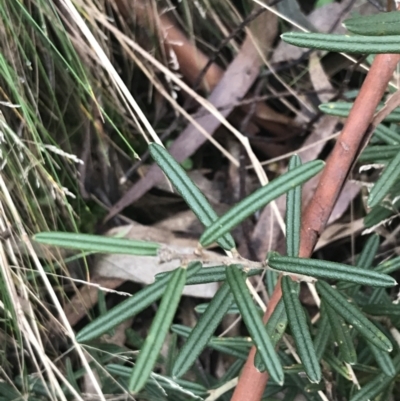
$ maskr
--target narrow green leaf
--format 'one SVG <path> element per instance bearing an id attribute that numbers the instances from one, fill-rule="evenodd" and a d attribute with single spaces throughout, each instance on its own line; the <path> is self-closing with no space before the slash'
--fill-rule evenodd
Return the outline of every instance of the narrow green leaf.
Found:
<path id="1" fill-rule="evenodd" d="M 371 269 L 376 255 L 378 251 L 380 242 L 380 237 L 376 234 L 372 234 L 368 239 L 363 247 L 362 251 L 359 256 L 356 263 L 357 267 L 367 269 Z"/>
<path id="2" fill-rule="evenodd" d="M 360 401 L 373 400 L 381 393 L 391 384 L 394 379 L 390 376 L 388 376 L 384 373 L 381 373 L 373 378 L 357 392 L 354 396 L 350 398 L 350 401 Z M 398 374 L 400 370 L 400 360 L 397 356 L 394 361 L 395 369 Z"/>
<path id="3" fill-rule="evenodd" d="M 363 307 L 363 311 L 368 314 L 376 316 L 388 316 L 399 317 L 400 315 L 400 305 L 398 304 L 370 304 Z"/>
<path id="4" fill-rule="evenodd" d="M 342 280 L 358 284 L 374 286 L 388 287 L 396 285 L 396 281 L 391 277 L 375 271 L 362 269 L 360 268 L 334 262 L 312 259 L 282 256 L 275 252 L 268 253 L 268 265 L 272 268 L 281 271 L 297 274 L 326 279 Z"/>
<path id="5" fill-rule="evenodd" d="M 400 200 L 397 200 L 393 206 L 385 204 L 376 206 L 370 211 L 364 219 L 364 225 L 366 228 L 370 228 L 378 224 L 381 225 L 382 221 L 388 218 L 395 212 L 394 207 L 400 205 Z"/>
<path id="6" fill-rule="evenodd" d="M 324 354 L 327 345 L 331 335 L 330 326 L 329 320 L 322 306 L 321 308 L 321 321 L 320 321 L 317 333 L 314 339 L 314 347 L 318 360 L 320 360 Z"/>
<path id="7" fill-rule="evenodd" d="M 206 311 L 202 314 L 176 359 L 173 370 L 173 377 L 179 377 L 185 374 L 198 357 L 202 351 L 207 345 L 210 339 L 233 302 L 233 296 L 230 288 L 225 282 L 219 289 L 212 299 Z"/>
<path id="8" fill-rule="evenodd" d="M 165 148 L 155 143 L 151 143 L 149 146 L 149 150 L 151 155 L 161 169 L 173 184 L 182 197 L 204 226 L 207 227 L 211 225 L 218 217 L 206 198 L 189 177 L 185 171 L 174 159 Z M 215 239 L 222 248 L 228 250 L 235 248 L 235 243 L 233 237 L 229 234 L 219 236 Z"/>
<path id="9" fill-rule="evenodd" d="M 396 370 L 392 360 L 387 352 L 383 351 L 372 344 L 368 342 L 368 346 L 372 352 L 378 365 L 382 371 L 384 373 L 388 376 L 393 377 L 396 375 Z"/>
<path id="10" fill-rule="evenodd" d="M 146 383 L 153 369 L 176 312 L 186 280 L 187 273 L 187 269 L 182 267 L 175 270 L 170 278 L 156 315 L 153 320 L 144 344 L 141 349 L 129 381 L 129 391 L 134 394 L 138 393 Z"/>
<path id="11" fill-rule="evenodd" d="M 340 354 L 340 358 L 345 362 L 351 365 L 357 363 L 357 356 L 352 337 L 348 325 L 344 322 L 343 318 L 336 313 L 329 305 L 330 304 L 325 304 L 325 313 L 327 314 L 333 336 L 334 339 L 338 346 Z"/>
<path id="12" fill-rule="evenodd" d="M 285 332 L 288 323 L 288 319 L 283 299 L 281 299 L 276 306 L 273 312 L 266 325 L 266 329 L 269 336 L 273 345 L 276 346 L 282 337 Z"/>
<path id="13" fill-rule="evenodd" d="M 299 284 L 294 282 L 289 276 L 284 276 L 282 279 L 282 286 L 283 298 L 290 327 L 295 341 L 298 353 L 302 362 L 304 369 L 310 381 L 317 384 L 321 379 L 321 371 L 318 359 L 316 355 L 311 336 L 306 319 L 305 313 L 298 297 L 299 293 Z"/>
<path id="14" fill-rule="evenodd" d="M 369 195 L 368 200 L 368 206 L 371 207 L 377 206 L 385 197 L 389 192 L 392 187 L 400 175 L 400 151 L 389 163 L 383 171 L 381 175 L 374 185 Z"/>
<path id="15" fill-rule="evenodd" d="M 353 103 L 341 102 L 329 102 L 331 103 L 326 103 L 319 105 L 319 109 L 326 114 L 332 115 L 340 117 L 346 117 L 348 116 L 353 105 Z M 400 110 L 398 107 L 383 120 L 386 122 L 400 122 Z M 384 106 L 384 104 L 380 104 L 379 109 Z"/>
<path id="16" fill-rule="evenodd" d="M 399 153 L 400 149 L 400 145 L 377 145 L 373 146 L 368 146 L 361 154 L 358 161 L 365 163 L 367 162 L 370 163 L 384 162 L 385 164 L 392 159 Z"/>
<path id="17" fill-rule="evenodd" d="M 60 232 L 43 232 L 38 234 L 34 235 L 33 240 L 39 243 L 84 251 L 119 254 L 126 254 L 146 256 L 157 256 L 158 249 L 160 248 L 160 244 L 152 242 L 133 240 L 122 238 L 108 237 L 97 235 L 83 234 Z"/>
<path id="18" fill-rule="evenodd" d="M 400 144 L 400 135 L 395 131 L 394 130 L 387 127 L 383 124 L 379 124 L 376 128 L 374 134 L 375 137 L 389 145 L 396 145 Z"/>
<path id="19" fill-rule="evenodd" d="M 396 257 L 381 263 L 376 267 L 376 271 L 378 271 L 385 274 L 390 274 L 400 269 L 400 256 Z"/>
<path id="20" fill-rule="evenodd" d="M 203 304 L 199 304 L 195 307 L 195 311 L 200 314 L 202 314 L 205 312 L 209 305 L 209 303 L 205 303 Z M 227 314 L 240 314 L 240 311 L 236 303 L 233 303 L 230 307 L 226 313 Z M 263 316 L 263 312 L 261 308 L 259 307 L 257 307 L 257 308 L 259 312 L 260 316 Z"/>
<path id="21" fill-rule="evenodd" d="M 365 269 L 371 269 L 373 264 L 374 259 L 379 248 L 380 239 L 378 234 L 374 234 L 369 237 L 364 246 L 357 260 L 356 265 L 358 268 Z M 357 285 L 346 283 L 341 283 L 340 288 L 338 285 L 339 290 L 347 289 L 351 288 L 353 290 L 350 293 L 351 296 L 357 293 L 360 287 Z"/>
<path id="22" fill-rule="evenodd" d="M 326 352 L 328 353 L 325 353 L 323 358 L 325 362 L 329 364 L 333 371 L 337 372 L 338 373 L 346 379 L 350 381 L 353 379 L 353 378 L 347 367 L 342 360 L 341 360 L 331 352 Z"/>
<path id="23" fill-rule="evenodd" d="M 138 292 L 126 300 L 122 302 L 110 310 L 104 315 L 99 317 L 85 326 L 76 336 L 76 340 L 79 342 L 86 342 L 98 337 L 109 331 L 129 318 L 139 313 L 158 300 L 163 295 L 173 272 L 169 272 L 169 274 L 149 285 Z M 200 270 L 202 266 L 200 262 L 194 262 L 189 264 L 187 275 L 189 277 L 193 276 Z"/>
<path id="24" fill-rule="evenodd" d="M 177 390 L 186 393 L 186 395 L 195 396 L 199 397 L 204 398 L 209 394 L 206 388 L 200 384 L 181 379 L 173 379 L 159 375 L 156 376 L 157 380 L 159 386 L 160 385 L 166 390 Z M 132 372 L 132 368 L 128 366 L 124 366 L 116 364 L 109 364 L 104 367 L 112 375 L 127 379 L 131 377 Z"/>
<path id="25" fill-rule="evenodd" d="M 281 195 L 285 193 L 294 187 L 300 185 L 321 171 L 325 164 L 323 161 L 316 160 L 307 163 L 284 174 L 277 178 L 247 197 L 242 201 L 233 207 L 225 214 L 208 227 L 200 238 L 200 242 L 203 246 L 207 246 L 211 244 L 218 238 L 228 232 L 248 217 Z"/>
<path id="26" fill-rule="evenodd" d="M 266 270 L 265 275 L 264 281 L 265 283 L 268 295 L 271 296 L 274 290 L 274 289 L 278 282 L 279 277 L 279 273 L 275 271 L 271 270 Z"/>
<path id="27" fill-rule="evenodd" d="M 231 355 L 240 359 L 246 360 L 248 356 L 249 348 L 253 345 L 250 337 L 219 337 L 211 336 L 206 346 L 224 353 Z M 186 326 L 176 324 L 171 327 L 172 331 L 187 339 L 194 330 Z"/>
<path id="28" fill-rule="evenodd" d="M 285 332 L 288 322 L 285 306 L 282 297 L 274 309 L 274 310 L 265 327 L 273 345 L 275 348 L 282 337 Z M 266 368 L 261 357 L 260 353 L 257 351 L 255 358 L 254 363 L 257 369 L 261 372 L 266 371 Z"/>
<path id="29" fill-rule="evenodd" d="M 286 201 L 286 237 L 287 255 L 295 257 L 298 256 L 299 251 L 300 237 L 301 213 L 302 197 L 302 190 L 300 184 L 294 188 L 288 191 Z M 290 171 L 301 166 L 301 158 L 297 155 L 293 155 L 289 162 L 288 169 Z"/>
<path id="30" fill-rule="evenodd" d="M 220 266 L 204 267 L 200 270 L 193 276 L 187 279 L 186 285 L 194 285 L 225 281 L 226 277 L 225 272 L 227 267 L 225 264 Z M 260 274 L 265 271 L 262 269 L 251 269 L 245 272 L 248 277 Z M 156 275 L 156 279 L 160 279 L 170 272 L 163 272 Z M 243 269 L 243 266 L 240 267 Z"/>
<path id="31" fill-rule="evenodd" d="M 397 35 L 400 35 L 400 11 L 395 11 L 393 12 L 384 12 L 376 14 L 365 16 L 351 18 L 344 21 L 343 24 L 347 30 L 353 33 L 361 35 L 372 36 Z"/>
<path id="32" fill-rule="evenodd" d="M 275 351 L 265 327 L 258 313 L 246 284 L 244 274 L 234 265 L 226 271 L 227 280 L 232 291 L 237 304 L 241 312 L 243 320 L 260 355 L 272 379 L 279 384 L 283 384 L 284 375 L 281 363 Z"/>
<path id="33" fill-rule="evenodd" d="M 311 48 L 336 52 L 343 52 L 359 54 L 373 54 L 400 53 L 400 36 L 395 35 L 381 36 L 353 36 L 332 34 L 310 33 L 291 32 L 281 35 L 282 40 L 290 44 L 300 47 Z"/>
<path id="34" fill-rule="evenodd" d="M 359 311 L 357 307 L 349 303 L 345 297 L 337 290 L 333 288 L 327 283 L 323 281 L 318 281 L 316 284 L 316 288 L 323 298 L 325 302 L 329 304 L 332 308 L 360 333 L 363 337 L 384 351 L 390 352 L 393 348 L 389 339 L 371 322 Z"/>

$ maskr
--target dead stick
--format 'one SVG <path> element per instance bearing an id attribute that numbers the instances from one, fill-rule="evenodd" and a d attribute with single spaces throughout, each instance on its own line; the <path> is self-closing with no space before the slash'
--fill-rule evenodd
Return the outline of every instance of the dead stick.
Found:
<path id="1" fill-rule="evenodd" d="M 310 257 L 317 242 L 327 222 L 346 179 L 363 143 L 364 137 L 373 118 L 376 109 L 384 93 L 396 67 L 400 59 L 400 55 L 390 54 L 376 56 L 373 62 L 343 129 L 328 160 L 315 193 L 305 212 L 302 221 L 300 245 L 300 257 Z M 259 372 L 254 366 L 255 347 L 252 347 L 233 395 L 231 401 L 260 401 L 268 380 L 268 374 Z M 265 324 L 273 312 L 282 295 L 280 279 L 275 288 L 263 319 Z"/>

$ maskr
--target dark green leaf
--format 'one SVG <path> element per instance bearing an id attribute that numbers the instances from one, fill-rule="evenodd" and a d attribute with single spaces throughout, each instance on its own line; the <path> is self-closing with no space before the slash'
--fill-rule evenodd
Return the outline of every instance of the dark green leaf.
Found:
<path id="1" fill-rule="evenodd" d="M 385 161 L 385 162 L 390 160 L 398 154 L 400 150 L 400 145 L 377 145 L 375 146 L 368 146 L 361 154 L 359 158 L 359 162 L 367 162 L 372 163 L 381 162 Z"/>
<path id="2" fill-rule="evenodd" d="M 183 347 L 177 357 L 173 370 L 173 377 L 179 377 L 185 374 L 198 357 L 202 351 L 207 345 L 210 339 L 233 302 L 233 296 L 229 287 L 225 282 L 219 289 L 212 299 L 206 311 L 202 314 Z"/>
<path id="3" fill-rule="evenodd" d="M 152 284 L 144 288 L 129 298 L 108 311 L 108 313 L 99 317 L 85 326 L 77 335 L 76 338 L 78 342 L 86 342 L 98 337 L 109 331 L 129 318 L 137 314 L 158 300 L 162 296 L 171 277 L 172 272 L 168 272 L 170 273 L 161 279 L 156 281 Z M 194 262 L 189 264 L 187 275 L 189 277 L 196 274 L 200 270 L 202 266 L 200 262 Z"/>
<path id="4" fill-rule="evenodd" d="M 372 400 L 386 389 L 392 382 L 394 380 L 393 377 L 388 376 L 384 373 L 381 373 L 373 378 L 357 392 L 354 396 L 350 398 L 350 401 L 361 401 Z M 399 357 L 396 357 L 394 362 L 396 371 L 397 374 L 400 370 L 400 361 Z"/>
<path id="5" fill-rule="evenodd" d="M 307 163 L 286 173 L 275 179 L 263 187 L 254 192 L 232 208 L 224 215 L 207 227 L 200 239 L 200 243 L 204 246 L 208 246 L 221 236 L 228 232 L 248 217 L 281 195 L 285 193 L 294 187 L 300 185 L 321 171 L 325 164 L 322 161 L 317 160 Z"/>
<path id="6" fill-rule="evenodd" d="M 338 52 L 342 52 L 362 54 L 373 54 L 400 53 L 400 36 L 395 35 L 385 36 L 355 36 L 328 34 L 316 33 L 309 33 L 292 32 L 281 35 L 281 38 L 286 42 L 296 46 Z"/>
<path id="7" fill-rule="evenodd" d="M 314 347 L 318 360 L 321 360 L 331 335 L 330 326 L 328 318 L 321 305 L 321 321 L 320 321 L 317 333 L 314 339 Z"/>
<path id="8" fill-rule="evenodd" d="M 274 347 L 276 346 L 282 337 L 286 329 L 288 322 L 287 316 L 283 299 L 281 298 L 274 310 L 266 325 L 266 329 L 269 336 Z M 261 356 L 259 352 L 257 352 L 255 357 L 255 361 L 254 363 L 257 369 L 261 372 L 267 370 L 262 360 Z"/>
<path id="9" fill-rule="evenodd" d="M 400 175 L 400 151 L 388 164 L 383 171 L 381 175 L 374 185 L 371 191 L 368 198 L 368 206 L 371 207 L 377 206 L 385 197 L 389 192 L 392 187 Z"/>
<path id="10" fill-rule="evenodd" d="M 388 316 L 399 317 L 400 315 L 400 305 L 398 304 L 371 304 L 363 307 L 363 311 L 368 314 L 378 316 Z"/>
<path id="11" fill-rule="evenodd" d="M 209 394 L 206 388 L 200 384 L 191 382 L 186 380 L 178 379 L 174 379 L 157 375 L 157 383 L 167 390 L 177 390 L 181 392 L 186 393 L 186 395 L 196 396 L 204 398 Z M 105 367 L 108 372 L 115 376 L 129 379 L 132 373 L 132 368 L 116 364 L 109 364 L 105 366 Z"/>
<path id="12" fill-rule="evenodd" d="M 337 372 L 338 373 L 346 379 L 350 381 L 353 379 L 353 378 L 348 368 L 344 363 L 344 362 L 337 357 L 331 352 L 326 352 L 328 353 L 325 353 L 323 358 L 325 362 L 329 364 L 333 371 Z"/>
<path id="13" fill-rule="evenodd" d="M 400 269 L 400 256 L 398 256 L 392 259 L 391 259 L 379 264 L 376 268 L 376 271 L 378 271 L 385 274 L 389 274 L 394 272 Z"/>
<path id="14" fill-rule="evenodd" d="M 249 350 L 252 345 L 251 339 L 248 337 L 218 337 L 212 336 L 206 346 L 224 353 L 235 357 L 241 359 L 246 360 L 248 355 Z M 174 324 L 170 329 L 174 332 L 185 338 L 188 338 L 194 329 L 181 325 Z"/>
<path id="15" fill-rule="evenodd" d="M 186 285 L 191 285 L 204 284 L 216 282 L 225 281 L 226 279 L 225 271 L 227 267 L 225 264 L 220 266 L 204 267 L 200 270 L 199 270 L 197 274 L 187 279 Z M 245 272 L 248 277 L 260 274 L 265 271 L 262 269 L 251 269 Z M 169 272 L 163 272 L 156 275 L 156 279 L 160 279 L 165 276 Z M 243 266 L 239 267 L 243 269 Z"/>
<path id="16" fill-rule="evenodd" d="M 344 322 L 343 318 L 334 311 L 329 305 L 330 304 L 325 304 L 325 312 L 328 317 L 333 337 L 339 348 L 340 358 L 345 362 L 349 364 L 355 364 L 357 361 L 357 356 L 352 337 L 348 325 Z"/>
<path id="17" fill-rule="evenodd" d="M 300 185 L 288 191 L 286 201 L 286 235 L 287 255 L 290 256 L 297 257 L 299 252 L 300 236 L 301 215 L 301 211 L 302 199 L 301 201 L 302 193 L 301 187 Z M 299 156 L 295 155 L 289 160 L 288 170 L 290 171 L 300 166 L 301 162 Z"/>
<path id="18" fill-rule="evenodd" d="M 305 313 L 298 298 L 299 290 L 299 284 L 292 281 L 292 279 L 288 276 L 284 276 L 282 279 L 282 286 L 283 298 L 288 319 L 291 330 L 296 344 L 297 350 L 309 380 L 314 383 L 318 383 L 321 379 L 321 371 L 318 359 L 316 355 L 306 319 Z"/>
<path id="19" fill-rule="evenodd" d="M 173 184 L 182 197 L 201 222 L 207 227 L 211 225 L 218 217 L 217 215 L 205 197 L 202 193 L 188 176 L 184 169 L 180 166 L 168 152 L 165 148 L 155 143 L 151 143 L 149 146 L 149 150 L 153 158 Z M 228 250 L 235 248 L 233 237 L 229 234 L 219 236 L 215 239 L 222 248 Z"/>
<path id="20" fill-rule="evenodd" d="M 390 352 L 393 348 L 393 347 L 390 341 L 382 332 L 359 311 L 357 307 L 348 302 L 346 298 L 337 290 L 333 289 L 329 284 L 323 281 L 318 281 L 316 284 L 316 288 L 326 302 L 356 330 L 366 339 L 384 351 Z"/>
<path id="21" fill-rule="evenodd" d="M 394 377 L 396 373 L 396 370 L 391 358 L 387 352 L 383 351 L 372 344 L 368 342 L 368 346 L 371 350 L 373 354 L 378 365 L 382 371 L 384 373 L 388 376 Z"/>
<path id="22" fill-rule="evenodd" d="M 35 235 L 33 238 L 34 241 L 44 244 L 83 251 L 119 254 L 126 254 L 146 256 L 157 256 L 158 250 L 160 248 L 160 244 L 145 241 L 133 240 L 122 238 L 108 237 L 95 235 L 59 232 L 43 232 Z"/>
<path id="23" fill-rule="evenodd" d="M 141 349 L 129 381 L 129 391 L 134 394 L 138 393 L 146 383 L 153 369 L 176 312 L 186 280 L 187 273 L 187 269 L 182 267 L 175 270 L 170 278 L 156 315 L 153 320 L 144 344 Z"/>
<path id="24" fill-rule="evenodd" d="M 302 275 L 326 279 L 342 280 L 358 284 L 366 285 L 387 287 L 397 285 L 396 281 L 391 277 L 371 270 L 367 270 L 339 263 L 321 260 L 281 256 L 275 252 L 268 253 L 268 265 L 272 268 L 281 271 Z"/>
<path id="25" fill-rule="evenodd" d="M 248 289 L 245 282 L 245 278 L 242 272 L 235 266 L 231 266 L 226 272 L 228 282 L 238 306 L 241 312 L 243 320 L 260 355 L 272 379 L 276 382 L 282 384 L 284 379 L 283 370 L 279 359 L 275 351 L 265 327 L 262 322 L 261 318 L 258 313 Z"/>
<path id="26" fill-rule="evenodd" d="M 361 35 L 373 36 L 396 35 L 400 35 L 400 12 L 395 11 L 393 12 L 383 12 L 376 14 L 365 16 L 351 18 L 344 21 L 343 24 L 350 32 Z"/>
<path id="27" fill-rule="evenodd" d="M 379 124 L 376 128 L 374 132 L 374 137 L 385 143 L 389 145 L 395 145 L 400 144 L 400 135 L 394 130 L 389 128 L 382 124 Z"/>
<path id="28" fill-rule="evenodd" d="M 353 105 L 353 103 L 339 102 L 332 102 L 330 103 L 326 103 L 319 105 L 319 109 L 326 114 L 342 117 L 346 117 L 348 116 Z M 400 109 L 398 108 L 385 117 L 384 121 L 389 122 L 400 122 Z M 379 108 L 384 107 L 382 103 Z"/>

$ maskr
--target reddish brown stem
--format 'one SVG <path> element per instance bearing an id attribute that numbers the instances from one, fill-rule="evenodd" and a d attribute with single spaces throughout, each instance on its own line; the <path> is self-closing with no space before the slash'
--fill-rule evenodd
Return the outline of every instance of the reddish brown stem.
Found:
<path id="1" fill-rule="evenodd" d="M 363 139 L 372 120 L 376 109 L 384 93 L 396 67 L 400 59 L 400 55 L 388 54 L 390 55 L 377 55 L 374 60 L 342 131 L 329 158 L 322 174 L 316 191 L 303 216 L 301 231 L 300 248 L 300 257 L 310 257 L 317 242 L 327 222 L 346 179 L 363 143 Z M 231 401 L 260 401 L 268 380 L 268 374 L 258 372 L 253 363 L 256 350 L 252 347 L 233 395 Z M 266 323 L 273 312 L 282 295 L 280 280 L 273 293 L 263 320 Z"/>

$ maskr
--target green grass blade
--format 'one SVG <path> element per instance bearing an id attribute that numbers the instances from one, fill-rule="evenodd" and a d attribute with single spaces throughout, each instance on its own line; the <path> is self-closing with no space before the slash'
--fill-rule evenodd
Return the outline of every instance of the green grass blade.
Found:
<path id="1" fill-rule="evenodd" d="M 36 242 L 44 244 L 83 251 L 87 251 L 118 254 L 125 254 L 147 256 L 157 256 L 158 249 L 160 248 L 160 244 L 152 242 L 133 240 L 122 238 L 108 237 L 97 235 L 59 232 L 44 232 L 35 235 L 33 238 Z"/>
<path id="2" fill-rule="evenodd" d="M 357 363 L 357 356 L 352 337 L 348 325 L 344 322 L 343 318 L 336 313 L 329 305 L 330 304 L 325 304 L 325 313 L 327 314 L 330 325 L 331 330 L 334 339 L 338 346 L 340 354 L 340 358 L 345 362 L 351 365 Z"/>
<path id="3" fill-rule="evenodd" d="M 360 268 L 334 262 L 313 259 L 299 258 L 285 256 L 281 256 L 275 252 L 268 253 L 268 265 L 272 268 L 280 271 L 308 276 L 325 279 L 342 280 L 358 284 L 374 286 L 389 287 L 396 285 L 396 281 L 391 277 L 375 271 L 362 269 Z"/>
<path id="4" fill-rule="evenodd" d="M 381 203 L 381 202 L 389 192 L 392 187 L 395 183 L 399 177 L 400 173 L 400 151 L 389 163 L 383 171 L 381 175 L 372 188 L 368 198 L 368 206 L 372 208 L 372 207 L 376 206 Z"/>
<path id="5" fill-rule="evenodd" d="M 300 237 L 301 213 L 302 197 L 302 190 L 300 185 L 288 191 L 286 201 L 286 236 L 287 256 L 298 256 L 299 251 Z M 298 155 L 293 155 L 289 162 L 288 169 L 290 171 L 300 166 L 302 161 Z"/>
<path id="6" fill-rule="evenodd" d="M 400 36 L 395 35 L 387 36 L 355 36 L 315 33 L 307 33 L 292 32 L 281 35 L 282 40 L 288 43 L 299 47 L 303 47 L 336 52 L 345 52 L 359 54 L 375 54 L 400 53 Z"/>
<path id="7" fill-rule="evenodd" d="M 326 114 L 341 117 L 348 117 L 350 111 L 353 106 L 353 103 L 341 102 L 329 102 L 331 103 L 326 103 L 319 105 L 319 109 Z M 400 122 L 400 109 L 398 107 L 383 120 L 386 122 Z M 380 105 L 383 107 L 383 104 Z"/>
<path id="8" fill-rule="evenodd" d="M 372 15 L 351 18 L 344 21 L 343 24 L 346 29 L 353 33 L 361 35 L 372 36 L 397 35 L 400 35 L 400 12 L 395 11 L 393 12 L 385 12 Z"/>
<path id="9" fill-rule="evenodd" d="M 157 313 L 153 320 L 144 344 L 141 349 L 129 381 L 129 391 L 134 394 L 138 393 L 146 383 L 153 369 L 174 317 L 180 301 L 182 292 L 185 285 L 187 273 L 187 268 L 181 267 L 174 271 L 169 279 L 167 287 L 163 296 Z"/>
<path id="10" fill-rule="evenodd" d="M 281 195 L 287 192 L 294 187 L 300 185 L 321 171 L 325 164 L 324 162 L 317 160 L 309 162 L 282 175 L 256 191 L 247 197 L 242 201 L 233 207 L 224 215 L 208 227 L 200 238 L 200 242 L 203 246 L 207 246 L 211 244 L 217 239 L 235 227 L 248 217 Z"/>
<path id="11" fill-rule="evenodd" d="M 138 292 L 129 298 L 108 311 L 108 313 L 99 317 L 85 326 L 77 335 L 76 338 L 78 342 L 86 342 L 99 337 L 109 331 L 129 318 L 141 312 L 159 299 L 164 293 L 171 276 L 172 272 L 169 272 L 169 274 L 149 285 Z M 194 262 L 189 264 L 187 271 L 187 277 L 190 277 L 194 275 L 200 270 L 202 266 L 200 262 Z"/>
<path id="12" fill-rule="evenodd" d="M 228 282 L 241 313 L 244 322 L 257 349 L 260 354 L 270 376 L 274 381 L 282 385 L 284 380 L 284 375 L 281 363 L 275 351 L 269 336 L 253 301 L 245 282 L 245 278 L 242 272 L 237 267 L 233 265 L 226 272 Z"/>
<path id="13" fill-rule="evenodd" d="M 306 373 L 310 381 L 314 383 L 320 382 L 322 373 L 320 367 L 306 319 L 305 313 L 298 297 L 299 293 L 299 284 L 294 282 L 289 276 L 284 276 L 282 279 L 282 286 L 283 298 L 289 323 L 296 345 L 297 351 L 299 355 Z"/>
<path id="14" fill-rule="evenodd" d="M 323 298 L 325 302 L 329 304 L 332 308 L 360 333 L 364 338 L 375 345 L 382 350 L 388 352 L 392 351 L 393 347 L 390 341 L 373 323 L 369 321 L 357 307 L 348 302 L 346 298 L 337 290 L 333 288 L 327 283 L 323 281 L 317 281 L 316 286 L 317 290 Z"/>
<path id="15" fill-rule="evenodd" d="M 185 201 L 201 222 L 206 227 L 210 226 L 218 217 L 206 198 L 189 177 L 185 171 L 174 159 L 165 148 L 152 142 L 149 146 L 150 154 L 175 187 Z M 234 238 L 229 234 L 222 235 L 215 239 L 222 248 L 228 250 L 235 248 Z"/>
<path id="16" fill-rule="evenodd" d="M 206 311 L 202 314 L 176 359 L 173 370 L 173 377 L 179 377 L 186 373 L 206 346 L 234 300 L 229 286 L 225 282 L 219 289 L 212 299 Z"/>

